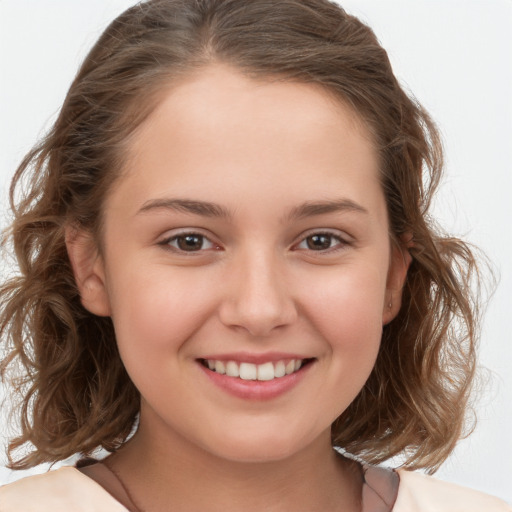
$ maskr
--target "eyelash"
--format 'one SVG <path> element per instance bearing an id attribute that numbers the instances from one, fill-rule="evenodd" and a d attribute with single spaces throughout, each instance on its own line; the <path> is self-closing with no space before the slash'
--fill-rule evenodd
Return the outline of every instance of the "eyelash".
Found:
<path id="1" fill-rule="evenodd" d="M 170 244 L 174 241 L 178 242 L 179 239 L 184 239 L 188 237 L 195 237 L 200 238 L 202 242 L 207 241 L 213 246 L 216 245 L 206 236 L 201 233 L 193 232 L 183 232 L 174 235 L 163 240 L 158 244 L 169 250 L 184 254 L 192 254 L 200 252 L 205 249 L 196 250 L 190 251 L 185 250 L 178 247 L 174 247 Z"/>
<path id="2" fill-rule="evenodd" d="M 179 233 L 165 239 L 157 244 L 169 250 L 184 254 L 191 255 L 199 253 L 205 250 L 219 250 L 219 247 L 204 234 L 191 231 Z M 313 237 L 329 237 L 331 241 L 336 240 L 339 247 L 329 247 L 325 249 L 316 250 L 307 248 L 299 249 L 324 254 L 331 254 L 343 250 L 346 246 L 350 245 L 350 242 L 338 235 L 328 231 L 316 231 L 310 233 L 303 237 L 299 243 L 294 245 L 297 247 L 306 242 Z M 174 242 L 178 243 L 179 240 L 188 237 L 196 237 L 200 239 L 202 243 L 199 250 L 188 251 L 181 248 L 172 246 L 171 243 Z M 207 241 L 213 246 L 205 249 L 201 246 L 203 246 L 205 241 Z"/>
<path id="3" fill-rule="evenodd" d="M 313 237 L 330 237 L 331 241 L 336 240 L 339 246 L 329 247 L 323 251 L 323 249 L 318 251 L 312 249 L 306 248 L 303 250 L 310 250 L 313 252 L 317 252 L 325 254 L 327 253 L 329 254 L 337 252 L 344 249 L 346 246 L 350 245 L 348 241 L 340 236 L 331 232 L 325 231 L 319 231 L 310 233 L 305 236 L 298 245 L 305 243 L 307 244 L 307 240 Z"/>

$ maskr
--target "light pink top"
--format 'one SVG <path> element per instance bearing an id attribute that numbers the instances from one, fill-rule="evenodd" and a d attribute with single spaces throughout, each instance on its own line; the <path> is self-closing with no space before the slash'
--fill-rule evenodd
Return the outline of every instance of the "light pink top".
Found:
<path id="1" fill-rule="evenodd" d="M 498 499 L 480 492 L 437 480 L 416 472 L 400 471 L 396 472 L 376 467 L 365 467 L 361 512 L 512 512 L 512 507 Z M 0 488 L 0 512 L 130 512 L 97 483 L 74 467 L 65 467 L 45 474 L 29 477 Z"/>

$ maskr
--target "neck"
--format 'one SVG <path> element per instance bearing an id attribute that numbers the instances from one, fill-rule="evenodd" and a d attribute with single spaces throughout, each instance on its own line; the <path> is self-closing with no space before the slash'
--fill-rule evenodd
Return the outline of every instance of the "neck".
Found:
<path id="1" fill-rule="evenodd" d="M 247 512 L 266 510 L 270 512 L 276 512 L 293 510 L 358 511 L 361 489 L 361 478 L 358 465 L 336 455 L 330 444 L 329 432 L 294 454 L 277 460 L 254 462 L 245 462 L 226 460 L 200 448 L 176 433 L 148 427 L 142 421 L 137 434 L 110 461 L 129 490 L 136 505 L 145 512 L 165 510 L 203 510 L 228 512 L 242 509 Z"/>

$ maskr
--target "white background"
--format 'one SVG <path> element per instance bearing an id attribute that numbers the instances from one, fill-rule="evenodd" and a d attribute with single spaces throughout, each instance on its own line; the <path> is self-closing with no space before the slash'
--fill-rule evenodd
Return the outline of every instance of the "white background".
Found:
<path id="1" fill-rule="evenodd" d="M 437 476 L 488 492 L 512 502 L 512 343 L 510 322 L 512 318 L 512 106 L 512 0 L 348 0 L 340 2 L 346 9 L 368 22 L 388 51 L 397 76 L 429 110 L 440 127 L 444 137 L 447 157 L 447 174 L 434 209 L 449 232 L 466 236 L 485 250 L 501 276 L 498 289 L 488 309 L 481 346 L 481 364 L 491 371 L 492 380 L 478 406 L 479 423 L 474 435 L 461 443 Z M 131 4 L 131 0 L 0 0 L 0 223 L 5 227 L 7 184 L 17 164 L 55 117 L 80 62 L 110 20 Z M 0 466 L 0 484 L 18 477 Z M 6 436 L 6 422 L 1 420 L 0 435 Z"/>

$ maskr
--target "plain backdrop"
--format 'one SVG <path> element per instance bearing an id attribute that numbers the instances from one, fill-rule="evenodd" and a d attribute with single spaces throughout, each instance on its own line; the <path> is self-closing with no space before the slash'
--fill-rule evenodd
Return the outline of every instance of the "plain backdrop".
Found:
<path id="1" fill-rule="evenodd" d="M 481 364 L 489 370 L 491 379 L 478 406 L 479 423 L 473 435 L 459 444 L 454 453 L 437 474 L 441 478 L 483 490 L 512 502 L 511 476 L 512 472 L 512 345 L 510 322 L 512 318 L 512 113 L 512 0 L 349 0 L 340 2 L 348 11 L 359 16 L 372 27 L 390 56 L 395 72 L 401 81 L 433 115 L 444 136 L 447 160 L 445 180 L 435 205 L 435 213 L 449 232 L 465 236 L 484 250 L 493 262 L 500 276 L 500 283 L 486 314 L 480 353 Z M 0 198 L 1 224 L 5 227 L 7 186 L 12 173 L 22 157 L 52 123 L 80 62 L 107 24 L 134 1 L 129 0 L 0 0 Z M 0 484 L 22 476 L 0 467 Z M 4 446 L 7 433 L 5 416 L 0 422 L 0 449 Z"/>

